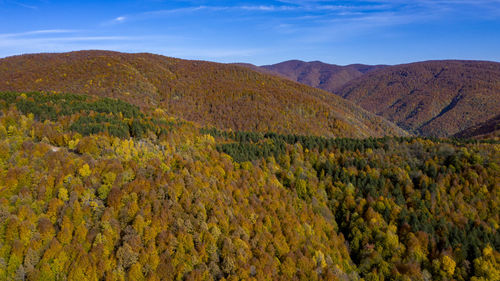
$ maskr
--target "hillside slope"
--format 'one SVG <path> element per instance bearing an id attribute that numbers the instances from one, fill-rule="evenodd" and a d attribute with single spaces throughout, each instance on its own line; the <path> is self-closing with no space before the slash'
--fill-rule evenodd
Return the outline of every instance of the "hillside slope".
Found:
<path id="1" fill-rule="evenodd" d="M 368 110 L 389 120 L 410 131 L 426 136 L 449 136 L 488 120 L 500 113 L 500 63 L 492 62 L 468 61 L 429 61 L 388 67 L 372 72 L 350 82 L 338 92 L 341 96 Z"/>
<path id="2" fill-rule="evenodd" d="M 161 107 L 169 113 L 187 120 L 224 129 L 255 131 L 274 131 L 282 133 L 297 133 L 330 136 L 359 137 L 406 134 L 395 125 L 329 93 L 274 76 L 262 74 L 240 66 L 198 61 L 190 61 L 149 54 L 131 54 L 103 51 L 82 51 L 69 53 L 49 54 L 36 54 L 10 57 L 0 60 L 0 91 L 56 91 L 74 93 L 87 93 L 102 96 L 119 98 L 145 108 L 150 107 Z"/>
<path id="3" fill-rule="evenodd" d="M 307 85 L 325 90 L 330 92 L 334 92 L 351 80 L 363 76 L 364 74 L 374 70 L 386 67 L 382 65 L 373 66 L 369 65 L 357 64 L 342 66 L 320 62 L 321 61 L 306 62 L 298 60 L 292 60 L 270 65 L 266 65 L 259 68 L 273 72 L 290 79 Z"/>

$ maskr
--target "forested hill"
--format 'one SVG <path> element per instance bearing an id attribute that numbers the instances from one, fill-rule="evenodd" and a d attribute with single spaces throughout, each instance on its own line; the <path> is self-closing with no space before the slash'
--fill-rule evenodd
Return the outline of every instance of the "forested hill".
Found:
<path id="1" fill-rule="evenodd" d="M 427 136 L 451 136 L 471 127 L 476 126 L 493 118 L 500 113 L 500 63 L 496 62 L 466 61 L 429 61 L 388 67 L 369 73 L 349 82 L 337 94 L 383 117 L 416 134 Z"/>
<path id="2" fill-rule="evenodd" d="M 144 109 L 120 100 L 77 94 L 53 93 L 8 93 L 0 93 L 0 280 L 282 280 L 497 280 L 500 275 L 500 162 L 500 144 L 494 141 L 429 139 L 396 137 L 358 139 L 334 138 L 271 132 L 224 131 L 213 128 L 203 128 L 171 116 L 161 109 Z"/>
<path id="3" fill-rule="evenodd" d="M 281 78 L 256 72 L 240 66 L 198 61 L 190 61 L 149 54 L 131 54 L 103 51 L 82 51 L 69 53 L 24 55 L 0 59 L 0 90 L 9 91 L 51 91 L 94 94 L 105 97 L 113 97 L 130 102 L 143 108 L 158 107 L 175 116 L 204 125 L 225 129 L 253 131 L 273 131 L 281 133 L 294 133 L 344 137 L 361 137 L 391 135 L 405 135 L 405 132 L 393 124 L 364 110 L 350 102 L 326 92 Z"/>

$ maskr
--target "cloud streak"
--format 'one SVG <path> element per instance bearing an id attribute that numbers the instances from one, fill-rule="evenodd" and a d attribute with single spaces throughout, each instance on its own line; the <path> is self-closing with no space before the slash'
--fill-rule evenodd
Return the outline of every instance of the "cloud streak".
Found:
<path id="1" fill-rule="evenodd" d="M 219 12 L 226 11 L 230 12 L 241 11 L 266 12 L 289 11 L 298 9 L 297 7 L 287 6 L 261 5 L 253 6 L 249 5 L 235 6 L 211 6 L 202 5 L 198 6 L 186 7 L 181 8 L 169 9 L 164 9 L 149 11 L 131 15 L 123 15 L 119 16 L 108 22 L 116 24 L 119 23 L 124 23 L 128 21 L 147 20 L 147 19 L 194 13 L 197 12 Z"/>
<path id="2" fill-rule="evenodd" d="M 46 30 L 36 30 L 23 32 L 17 33 L 6 33 L 0 34 L 0 38 L 20 37 L 33 36 L 39 35 L 56 34 L 73 33 L 78 32 L 77 30 L 59 29 L 48 29 Z"/>
<path id="3" fill-rule="evenodd" d="M 147 40 L 147 37 L 122 36 L 106 35 L 84 35 L 81 30 L 58 29 L 48 29 L 46 30 L 37 30 L 15 33 L 0 33 L 0 48 L 18 50 L 23 50 L 23 52 L 28 52 L 31 50 L 54 50 L 64 49 L 64 46 L 74 48 L 75 45 L 93 45 L 97 46 L 103 42 L 113 42 L 136 41 Z M 3 54 L 0 53 L 0 55 L 11 55 L 5 53 Z"/>

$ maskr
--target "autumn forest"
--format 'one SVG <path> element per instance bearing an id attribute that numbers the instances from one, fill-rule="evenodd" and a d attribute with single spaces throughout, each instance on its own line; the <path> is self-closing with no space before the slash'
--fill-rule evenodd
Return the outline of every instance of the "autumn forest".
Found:
<path id="1" fill-rule="evenodd" d="M 468 132 L 453 137 L 458 127 L 444 129 L 435 135 L 410 131 L 333 94 L 267 73 L 260 73 L 243 66 L 181 60 L 148 54 L 127 54 L 91 51 L 63 54 L 31 55 L 0 59 L 0 248 L 0 280 L 367 280 L 500 280 L 500 146 L 498 118 L 494 118 L 498 97 L 491 99 L 480 117 L 467 119 Z M 495 93 L 487 83 L 498 81 L 492 69 L 490 80 L 476 83 Z M 370 81 L 379 74 L 386 78 L 389 72 L 386 67 L 369 75 Z M 364 90 L 360 88 L 355 91 L 359 100 Z M 348 87 L 364 82 L 355 80 Z"/>

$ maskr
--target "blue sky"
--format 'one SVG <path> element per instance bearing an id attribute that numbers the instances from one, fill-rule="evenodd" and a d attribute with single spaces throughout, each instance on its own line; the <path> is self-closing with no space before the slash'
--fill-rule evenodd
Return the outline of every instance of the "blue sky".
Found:
<path id="1" fill-rule="evenodd" d="M 500 0 L 373 0 L 359 1 L 293 0 L 271 1 L 214 1 L 184 0 L 102 1 L 0 0 L 0 57 L 25 53 L 54 52 L 88 49 L 104 49 L 129 52 L 149 52 L 187 59 L 198 59 L 222 62 L 247 62 L 259 65 L 274 63 L 290 59 L 316 60 L 343 65 L 353 63 L 380 64 L 394 64 L 434 59 L 468 59 L 500 61 Z"/>

